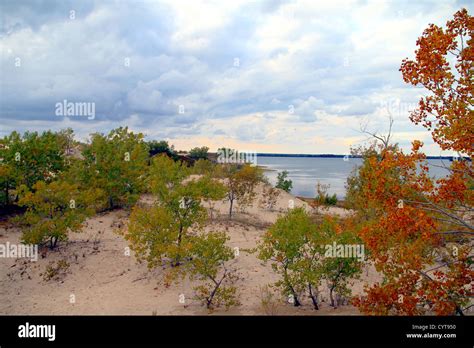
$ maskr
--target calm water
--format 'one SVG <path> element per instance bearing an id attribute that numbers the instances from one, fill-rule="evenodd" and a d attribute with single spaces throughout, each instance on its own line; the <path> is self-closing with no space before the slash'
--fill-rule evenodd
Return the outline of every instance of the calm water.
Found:
<path id="1" fill-rule="evenodd" d="M 361 164 L 362 160 L 358 158 L 349 158 L 347 162 L 340 158 L 321 158 L 315 157 L 311 158 L 293 157 L 269 157 L 259 156 L 257 165 L 267 167 L 268 171 L 265 171 L 265 174 L 273 185 L 276 183 L 277 173 L 284 170 L 289 171 L 289 177 L 293 182 L 292 194 L 305 197 L 315 197 L 316 193 L 316 184 L 318 180 L 321 184 L 330 185 L 328 192 L 330 194 L 336 193 L 339 198 L 345 198 L 345 188 L 346 180 L 353 169 Z M 438 167 L 444 165 L 449 166 L 450 162 L 446 160 L 428 160 L 431 176 L 440 177 L 447 174 L 447 170 Z"/>

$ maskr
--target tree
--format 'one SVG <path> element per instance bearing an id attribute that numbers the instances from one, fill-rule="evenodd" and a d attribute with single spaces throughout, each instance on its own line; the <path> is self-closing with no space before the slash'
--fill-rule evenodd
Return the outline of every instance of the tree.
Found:
<path id="1" fill-rule="evenodd" d="M 325 245 L 324 255 L 320 255 L 320 263 L 318 266 L 318 273 L 322 279 L 327 281 L 331 306 L 335 308 L 339 305 L 338 301 L 335 296 L 349 298 L 352 292 L 348 286 L 349 281 L 355 279 L 359 278 L 362 268 L 362 263 L 365 259 L 365 248 L 358 237 L 354 230 L 353 222 L 349 219 L 345 221 L 338 222 L 329 216 L 325 216 L 317 228 L 317 232 L 320 238 Z"/>
<path id="2" fill-rule="evenodd" d="M 235 165 L 228 165 L 224 167 L 225 184 L 227 188 L 227 199 L 230 203 L 229 210 L 229 218 L 232 218 L 232 213 L 234 201 L 237 200 L 240 206 L 247 206 L 252 202 L 256 195 L 255 190 L 256 186 L 262 179 L 262 173 L 260 169 L 247 164 L 245 164 L 240 168 Z"/>
<path id="3" fill-rule="evenodd" d="M 470 16 L 465 8 L 454 14 L 454 18 L 446 23 L 446 30 L 431 23 L 416 43 L 418 47 L 415 60 L 404 59 L 400 68 L 404 81 L 413 85 L 421 85 L 431 94 L 420 99 L 418 109 L 412 112 L 410 119 L 416 124 L 420 123 L 432 132 L 432 136 L 442 149 L 460 152 L 472 157 L 474 140 L 474 102 L 472 85 L 474 61 L 474 43 L 473 39 L 474 23 L 474 17 Z"/>
<path id="4" fill-rule="evenodd" d="M 39 181 L 51 182 L 55 177 L 59 173 L 67 168 L 65 155 L 66 145 L 64 141 L 65 137 L 64 133 L 55 133 L 48 131 L 41 134 L 41 135 L 36 132 L 25 132 L 22 137 L 19 133 L 14 132 L 0 140 L 0 156 L 1 160 L 0 169 L 3 175 L 1 176 L 0 183 L 4 198 L 4 203 L 9 204 L 10 190 L 14 190 L 24 183 L 31 190 L 34 184 Z"/>
<path id="5" fill-rule="evenodd" d="M 194 159 L 198 160 L 199 159 L 207 159 L 209 148 L 205 146 L 201 147 L 196 147 L 190 150 L 189 152 L 189 156 Z"/>
<path id="6" fill-rule="evenodd" d="M 56 248 L 58 241 L 67 240 L 69 231 L 78 232 L 82 228 L 82 224 L 85 219 L 92 211 L 89 207 L 95 199 L 95 190 L 90 190 L 86 192 L 81 192 L 77 185 L 70 184 L 64 181 L 55 181 L 48 184 L 42 181 L 38 181 L 33 187 L 33 191 L 30 191 L 24 184 L 20 189 L 20 198 L 18 204 L 27 208 L 26 214 L 16 219 L 23 227 L 23 232 L 22 241 L 27 244 L 37 244 L 42 245 L 49 243 L 50 249 Z"/>
<path id="7" fill-rule="evenodd" d="M 202 175 L 214 175 L 216 165 L 210 161 L 206 159 L 198 159 L 194 164 L 192 172 L 195 174 Z"/>
<path id="8" fill-rule="evenodd" d="M 365 159 L 364 164 L 359 170 L 359 182 L 363 183 L 358 189 L 359 212 L 364 223 L 360 231 L 361 238 L 369 248 L 371 257 L 378 271 L 384 275 L 384 282 L 366 289 L 367 295 L 357 300 L 356 304 L 365 312 L 375 314 L 387 314 L 396 313 L 412 315 L 425 313 L 428 309 L 440 314 L 452 314 L 456 309 L 459 313 L 468 300 L 468 296 L 459 296 L 472 281 L 472 275 L 468 254 L 470 247 L 458 245 L 454 255 L 451 250 L 449 234 L 454 228 L 430 202 L 443 202 L 442 205 L 454 203 L 452 199 L 442 193 L 428 175 L 428 167 L 424 160 L 425 156 L 420 152 L 421 142 L 414 142 L 412 151 L 409 155 L 397 150 L 384 151 L 382 156 L 372 156 Z M 457 231 L 463 232 L 463 228 L 456 228 Z M 452 206 L 448 214 L 453 215 Z M 443 240 L 446 235 L 448 240 Z M 466 197 L 463 193 L 460 197 Z"/>
<path id="9" fill-rule="evenodd" d="M 192 279 L 208 282 L 194 288 L 197 298 L 205 304 L 208 309 L 223 305 L 228 308 L 239 304 L 236 295 L 236 289 L 233 285 L 236 279 L 235 271 L 230 268 L 228 264 L 234 257 L 234 251 L 229 247 L 224 244 L 230 239 L 224 232 L 210 232 L 193 237 L 190 249 L 190 260 L 188 267 Z"/>
<path id="10" fill-rule="evenodd" d="M 331 305 L 336 307 L 337 303 L 333 296 L 334 292 L 342 295 L 349 296 L 350 292 L 347 284 L 350 279 L 356 278 L 361 271 L 361 264 L 360 255 L 349 255 L 334 253 L 328 253 L 328 249 L 337 246 L 345 247 L 347 245 L 352 248 L 359 240 L 348 224 L 339 225 L 337 221 L 327 216 L 316 224 L 312 220 L 306 211 L 302 208 L 296 208 L 289 211 L 286 215 L 279 217 L 274 225 L 267 231 L 258 247 L 259 253 L 258 257 L 264 261 L 272 261 L 272 267 L 282 278 L 275 284 L 285 296 L 289 296 L 295 306 L 302 306 L 301 297 L 307 292 L 315 310 L 319 309 L 318 297 L 319 287 L 323 279 L 327 280 L 330 292 Z"/>
<path id="11" fill-rule="evenodd" d="M 9 195 L 10 197 L 10 192 L 11 188 L 15 187 L 14 183 L 16 178 L 14 174 L 14 167 L 10 164 L 0 162 L 0 200 L 2 204 L 8 206 L 10 202 Z"/>
<path id="12" fill-rule="evenodd" d="M 303 248 L 308 239 L 309 235 L 314 235 L 314 226 L 306 212 L 301 208 L 296 208 L 291 210 L 284 216 L 278 218 L 274 225 L 267 231 L 258 247 L 259 252 L 258 257 L 264 261 L 272 261 L 272 266 L 273 270 L 281 275 L 281 279 L 274 284 L 281 289 L 284 296 L 289 296 L 293 302 L 294 306 L 301 306 L 300 294 L 304 289 L 301 273 L 303 261 Z M 305 271 L 308 265 L 306 264 Z M 311 277 L 307 276 L 308 280 Z"/>
<path id="13" fill-rule="evenodd" d="M 79 162 L 78 177 L 76 180 L 84 187 L 92 187 L 104 190 L 106 198 L 106 204 L 108 209 L 112 209 L 116 207 L 131 205 L 136 202 L 140 195 L 144 190 L 145 173 L 147 165 L 147 147 L 143 140 L 143 135 L 134 133 L 125 128 L 120 127 L 111 131 L 107 136 L 97 133 L 92 135 L 91 143 L 83 152 L 84 160 Z"/>
<path id="14" fill-rule="evenodd" d="M 124 234 L 125 238 L 129 243 L 131 249 L 135 251 L 136 258 L 139 262 L 146 261 L 148 267 L 151 268 L 158 266 L 167 261 L 177 259 L 183 245 L 177 246 L 178 234 L 178 230 L 172 216 L 169 211 L 165 208 L 155 204 L 151 207 L 141 207 L 137 205 L 132 209 L 127 228 L 128 229 Z"/>
<path id="15" fill-rule="evenodd" d="M 375 148 L 367 152 L 363 166 L 359 169 L 354 191 L 362 225 L 360 235 L 370 250 L 370 254 L 378 271 L 384 275 L 384 281 L 367 288 L 366 293 L 354 302 L 362 311 L 372 314 L 422 314 L 434 312 L 439 315 L 463 314 L 464 308 L 469 305 L 474 275 L 472 268 L 472 236 L 474 232 L 472 217 L 474 199 L 473 186 L 472 150 L 474 122 L 472 107 L 472 40 L 473 20 L 464 9 L 456 13 L 452 21 L 448 21 L 446 31 L 434 25 L 429 26 L 418 41 L 415 61 L 403 60 L 401 70 L 406 82 L 423 85 L 432 95 L 421 99 L 417 110 L 412 113 L 411 118 L 413 122 L 422 124 L 431 131 L 433 138 L 443 149 L 462 152 L 471 157 L 471 161 L 452 161 L 449 176 L 435 180 L 430 177 L 426 157 L 421 151 L 423 144 L 418 141 L 413 141 L 411 153 L 405 154 L 395 146 Z M 456 57 L 455 72 L 450 68 L 448 53 Z"/>
<path id="16" fill-rule="evenodd" d="M 227 196 L 227 190 L 225 186 L 221 183 L 216 180 L 210 175 L 204 175 L 199 179 L 200 185 L 200 189 L 202 193 L 202 199 L 208 204 L 210 217 L 212 220 L 213 216 L 214 206 L 214 202 L 222 200 Z"/>
<path id="17" fill-rule="evenodd" d="M 173 146 L 169 146 L 168 142 L 163 140 L 161 141 L 152 140 L 152 141 L 147 142 L 149 154 L 152 157 L 158 154 L 165 154 L 169 157 L 175 160 L 179 160 L 175 150 Z"/>
<path id="18" fill-rule="evenodd" d="M 190 169 L 180 163 L 172 160 L 164 155 L 154 157 L 151 165 L 148 183 L 152 193 L 157 197 L 152 207 L 141 207 L 137 206 L 133 209 L 125 237 L 130 243 L 131 248 L 136 251 L 139 259 L 145 259 L 151 268 L 164 261 L 168 262 L 173 266 L 177 266 L 189 258 L 190 236 L 189 230 L 192 226 L 195 231 L 200 230 L 207 217 L 207 213 L 201 204 L 201 200 L 211 199 L 215 197 L 222 197 L 224 188 L 220 183 L 207 177 L 197 179 L 188 179 Z"/>
<path id="19" fill-rule="evenodd" d="M 277 181 L 276 188 L 278 188 L 282 189 L 287 192 L 290 192 L 292 188 L 292 180 L 287 179 L 289 173 L 287 173 L 289 172 L 285 170 L 277 174 Z"/>

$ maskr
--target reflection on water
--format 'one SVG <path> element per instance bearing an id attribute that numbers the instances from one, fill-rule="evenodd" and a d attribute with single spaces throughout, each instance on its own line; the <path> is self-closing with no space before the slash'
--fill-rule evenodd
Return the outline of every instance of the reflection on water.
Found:
<path id="1" fill-rule="evenodd" d="M 329 185 L 328 194 L 336 193 L 340 199 L 345 197 L 345 186 L 347 178 L 351 172 L 353 170 L 363 162 L 360 158 L 350 158 L 346 161 L 341 158 L 301 157 L 269 157 L 259 156 L 257 160 L 258 165 L 267 167 L 268 171 L 265 171 L 265 174 L 273 185 L 276 183 L 277 173 L 284 170 L 289 171 L 289 177 L 293 182 L 292 194 L 305 197 L 315 197 L 316 191 L 315 187 L 318 180 L 322 184 Z M 451 165 L 448 160 L 428 160 L 431 175 L 435 177 L 440 177 L 447 174 L 447 170 L 441 167 Z"/>

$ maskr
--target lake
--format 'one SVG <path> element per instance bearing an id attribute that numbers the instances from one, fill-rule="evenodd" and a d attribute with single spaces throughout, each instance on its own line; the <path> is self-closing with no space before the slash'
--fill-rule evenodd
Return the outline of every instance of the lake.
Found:
<path id="1" fill-rule="evenodd" d="M 315 197 L 316 193 L 316 184 L 318 180 L 321 184 L 330 185 L 328 192 L 330 195 L 334 193 L 342 200 L 345 196 L 345 186 L 347 178 L 353 169 L 360 165 L 363 161 L 359 158 L 350 158 L 346 161 L 342 158 L 304 157 L 267 157 L 260 154 L 257 159 L 257 165 L 266 167 L 265 174 L 273 185 L 276 185 L 277 173 L 286 170 L 289 172 L 289 177 L 293 182 L 292 194 L 297 196 L 308 197 Z M 450 166 L 449 160 L 431 159 L 428 162 L 430 169 L 430 174 L 435 177 L 440 177 L 445 176 L 448 172 L 446 169 L 438 167 L 443 165 Z"/>

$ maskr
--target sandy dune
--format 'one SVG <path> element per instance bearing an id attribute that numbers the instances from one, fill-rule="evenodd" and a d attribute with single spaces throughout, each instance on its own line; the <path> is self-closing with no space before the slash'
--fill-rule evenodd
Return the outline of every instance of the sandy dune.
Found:
<path id="1" fill-rule="evenodd" d="M 207 310 L 193 299 L 193 284 L 187 279 L 167 287 L 163 280 L 164 271 L 160 269 L 148 270 L 145 264 L 138 264 L 133 254 L 125 256 L 126 241 L 115 231 L 122 226 L 126 226 L 128 212 L 124 210 L 117 210 L 95 216 L 86 221 L 82 232 L 71 234 L 69 242 L 61 244 L 58 250 L 48 252 L 46 256 L 34 262 L 23 259 L 0 259 L 0 314 L 64 314 L 179 315 L 208 314 Z M 272 310 L 262 308 L 261 302 L 261 287 L 274 282 L 278 278 L 269 265 L 265 265 L 252 254 L 241 251 L 233 265 L 238 271 L 240 276 L 237 285 L 241 306 L 229 310 L 217 309 L 212 313 L 237 315 L 276 314 L 330 315 L 358 314 L 358 310 L 349 305 L 333 309 L 325 301 L 319 311 L 313 310 L 308 299 L 303 299 L 305 306 L 297 309 L 278 297 Z M 206 231 L 226 231 L 231 238 L 229 245 L 243 250 L 253 248 L 267 228 L 287 207 L 291 199 L 295 207 L 302 206 L 309 210 L 313 209 L 307 204 L 282 190 L 274 211 L 268 211 L 259 207 L 257 200 L 246 211 L 236 213 L 232 221 L 227 218 L 229 202 L 216 202 L 214 217 L 205 228 Z M 43 275 L 48 263 L 64 259 L 70 264 L 69 269 L 57 279 L 43 281 Z M 18 243 L 21 233 L 4 221 L 0 227 L 0 243 Z M 363 279 L 371 281 L 377 276 L 372 269 L 363 272 Z M 347 212 L 340 208 L 330 208 L 327 213 L 343 215 Z M 353 285 L 353 293 L 360 293 L 363 287 L 360 280 Z M 328 301 L 327 290 L 323 285 L 320 289 L 323 300 Z M 152 201 L 151 196 L 144 196 L 141 201 L 146 204 Z M 185 295 L 185 304 L 179 302 L 181 293 Z M 262 191 L 263 184 L 257 190 Z"/>

